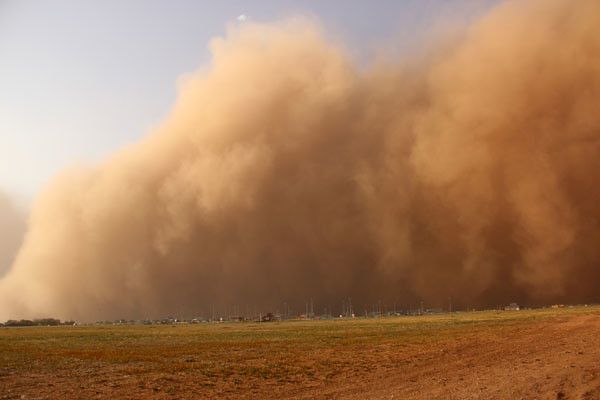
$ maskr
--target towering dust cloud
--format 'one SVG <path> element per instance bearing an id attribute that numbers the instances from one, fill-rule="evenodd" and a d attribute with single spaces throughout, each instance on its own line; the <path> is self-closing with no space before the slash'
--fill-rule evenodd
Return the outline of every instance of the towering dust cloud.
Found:
<path id="1" fill-rule="evenodd" d="M 0 191 L 0 277 L 2 277 L 8 270 L 12 263 L 21 243 L 25 230 L 25 215 L 8 195 Z"/>
<path id="2" fill-rule="evenodd" d="M 600 281 L 600 1 L 534 0 L 507 2 L 468 28 L 460 39 L 423 57 L 400 63 L 380 63 L 366 71 L 358 68 L 311 23 L 292 21 L 271 25 L 247 24 L 212 42 L 213 65 L 186 79 L 171 116 L 145 140 L 119 152 L 94 169 L 65 171 L 36 201 L 26 239 L 9 274 L 0 283 L 0 315 L 6 317 L 48 315 L 82 319 L 204 312 L 213 305 L 249 305 L 273 310 L 285 300 L 299 309 L 309 297 L 318 305 L 337 305 L 350 296 L 358 311 L 373 301 L 445 303 L 448 296 L 463 304 L 493 304 L 515 300 L 535 302 L 599 300 Z"/>

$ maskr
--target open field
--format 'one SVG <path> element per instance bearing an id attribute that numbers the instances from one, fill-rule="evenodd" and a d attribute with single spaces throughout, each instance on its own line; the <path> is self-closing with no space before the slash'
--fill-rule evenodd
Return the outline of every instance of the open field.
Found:
<path id="1" fill-rule="evenodd" d="M 37 327 L 0 329 L 0 399 L 83 398 L 196 398 L 391 399 L 600 399 L 600 307 L 579 307 L 514 312 L 480 312 L 433 316 L 325 321 L 293 321 L 281 323 L 249 324 L 245 323 L 154 326 Z"/>

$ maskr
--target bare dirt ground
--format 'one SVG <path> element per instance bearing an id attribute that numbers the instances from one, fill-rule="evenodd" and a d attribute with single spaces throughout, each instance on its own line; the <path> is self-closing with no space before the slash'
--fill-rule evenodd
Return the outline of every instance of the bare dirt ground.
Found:
<path id="1" fill-rule="evenodd" d="M 600 310 L 595 308 L 573 310 L 459 314 L 452 316 L 387 318 L 378 320 L 317 321 L 264 324 L 210 324 L 193 326 L 125 327 L 27 328 L 0 329 L 0 399 L 92 398 L 227 399 L 600 399 Z"/>
<path id="2" fill-rule="evenodd" d="M 391 369 L 369 382 L 368 389 L 354 395 L 350 386 L 341 398 L 404 399 L 576 399 L 600 400 L 600 316 L 578 316 L 561 321 L 535 323 L 525 327 L 514 327 L 497 332 L 479 332 L 475 335 L 462 337 L 452 341 L 439 343 L 422 351 L 411 353 L 407 360 L 408 368 Z"/>

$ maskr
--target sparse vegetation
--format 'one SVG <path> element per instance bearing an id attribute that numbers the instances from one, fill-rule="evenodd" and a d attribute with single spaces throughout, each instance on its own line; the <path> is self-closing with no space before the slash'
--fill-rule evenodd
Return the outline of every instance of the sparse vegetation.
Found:
<path id="1" fill-rule="evenodd" d="M 358 394 L 392 390 L 411 399 L 410 391 L 424 384 L 441 386 L 444 379 L 458 379 L 456 371 L 445 375 L 440 363 L 446 362 L 456 367 L 460 364 L 461 378 L 468 379 L 473 372 L 468 365 L 487 366 L 497 363 L 521 357 L 546 357 L 544 351 L 535 346 L 545 345 L 543 340 L 517 355 L 518 347 L 499 357 L 496 352 L 510 345 L 510 340 L 529 342 L 543 332 L 545 327 L 563 327 L 582 318 L 592 318 L 597 329 L 600 318 L 600 307 L 577 307 L 513 312 L 481 312 L 375 319 L 352 319 L 321 321 L 293 321 L 267 324 L 245 323 L 171 325 L 145 325 L 5 328 L 0 330 L 0 387 L 6 388 L 0 398 L 20 398 L 22 394 L 49 397 L 90 398 L 96 396 L 170 398 L 174 397 L 269 398 L 353 397 Z M 582 334 L 578 340 L 588 340 L 590 335 Z"/>
<path id="2" fill-rule="evenodd" d="M 25 320 L 27 319 L 15 320 L 8 320 L 0 326 L 11 327 L 18 327 L 41 326 L 54 326 L 65 325 L 72 326 L 76 323 L 73 321 L 65 321 L 63 322 L 58 319 L 52 318 L 41 318 L 43 319 Z"/>

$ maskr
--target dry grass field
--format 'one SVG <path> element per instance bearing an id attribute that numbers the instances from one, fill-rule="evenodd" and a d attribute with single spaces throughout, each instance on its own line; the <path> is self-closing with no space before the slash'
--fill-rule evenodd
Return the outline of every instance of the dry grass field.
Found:
<path id="1" fill-rule="evenodd" d="M 513 312 L 479 312 L 432 316 L 324 321 L 296 321 L 258 324 L 236 323 L 160 326 L 121 326 L 0 328 L 0 399 L 99 398 L 210 399 L 214 398 L 279 399 L 600 399 L 600 307 L 577 307 Z"/>

